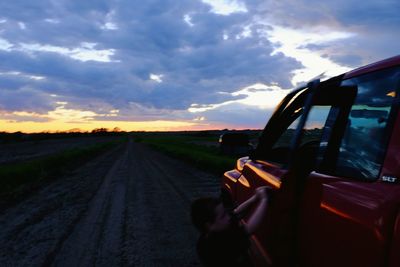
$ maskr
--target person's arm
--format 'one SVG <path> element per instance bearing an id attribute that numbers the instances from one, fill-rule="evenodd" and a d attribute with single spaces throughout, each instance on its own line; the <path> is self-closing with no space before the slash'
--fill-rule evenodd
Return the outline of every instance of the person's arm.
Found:
<path id="1" fill-rule="evenodd" d="M 263 186 L 265 187 L 260 187 L 256 189 L 256 194 L 253 196 L 258 202 L 256 209 L 250 217 L 246 225 L 244 226 L 247 233 L 249 234 L 253 234 L 259 227 L 265 218 L 266 217 L 268 202 L 268 193 L 269 187 Z"/>
<path id="2" fill-rule="evenodd" d="M 267 186 L 264 186 L 257 188 L 255 194 L 237 207 L 233 212 L 238 217 L 249 210 L 257 202 L 257 206 L 253 213 L 247 222 L 244 226 L 244 228 L 248 234 L 253 234 L 258 228 L 265 217 L 266 211 L 268 204 L 268 192 L 271 188 Z"/>
<path id="3" fill-rule="evenodd" d="M 248 211 L 249 211 L 251 206 L 253 206 L 253 204 L 257 202 L 257 196 L 255 193 L 254 195 L 242 203 L 237 207 L 233 210 L 234 215 L 235 215 L 240 218 L 240 217 Z"/>

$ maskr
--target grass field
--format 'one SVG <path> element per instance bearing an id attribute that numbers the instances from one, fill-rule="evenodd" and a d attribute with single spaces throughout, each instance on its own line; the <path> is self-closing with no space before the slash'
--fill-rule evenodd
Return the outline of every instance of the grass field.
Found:
<path id="1" fill-rule="evenodd" d="M 237 155 L 228 156 L 221 153 L 218 146 L 218 139 L 221 132 L 213 132 L 208 134 L 200 133 L 146 133 L 134 135 L 134 140 L 138 142 L 142 142 L 169 155 L 179 158 L 187 162 L 194 164 L 196 167 L 213 172 L 221 176 L 224 172 L 233 168 L 238 157 Z"/>
<path id="2" fill-rule="evenodd" d="M 109 141 L 106 139 L 93 139 L 94 142 L 89 142 L 85 139 L 79 139 L 79 137 L 57 141 L 45 140 L 41 143 L 36 142 L 15 142 L 15 153 L 8 152 L 11 157 L 26 159 L 24 160 L 6 162 L 0 164 L 0 206 L 5 203 L 18 199 L 25 194 L 37 190 L 40 186 L 60 177 L 82 165 L 86 162 L 117 145 L 124 140 L 128 140 L 125 134 L 120 137 L 110 137 Z M 221 176 L 224 172 L 233 168 L 237 159 L 241 155 L 225 155 L 220 152 L 218 141 L 221 131 L 206 131 L 202 132 L 155 132 L 151 133 L 147 132 L 135 133 L 130 134 L 136 142 L 141 142 L 169 155 L 175 157 L 192 164 L 201 169 L 209 171 Z M 51 154 L 43 154 L 50 151 L 48 147 L 51 143 L 51 147 L 59 145 L 58 142 L 65 143 L 70 142 L 66 148 L 61 151 L 57 150 L 52 151 Z M 258 135 L 260 132 L 248 132 L 251 139 Z M 26 158 L 31 155 L 42 155 L 32 158 Z"/>
<path id="3" fill-rule="evenodd" d="M 8 202 L 19 197 L 24 194 L 37 188 L 40 183 L 54 179 L 82 165 L 94 157 L 108 150 L 122 142 L 123 138 L 121 140 L 102 143 L 79 148 L 70 149 L 50 155 L 23 162 L 0 165 L 0 202 Z"/>

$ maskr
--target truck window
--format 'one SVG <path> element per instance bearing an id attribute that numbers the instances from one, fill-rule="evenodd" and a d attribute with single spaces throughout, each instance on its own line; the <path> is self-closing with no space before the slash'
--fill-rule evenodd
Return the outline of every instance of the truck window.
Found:
<path id="1" fill-rule="evenodd" d="M 270 161 L 274 163 L 283 164 L 287 163 L 287 159 L 289 155 L 290 145 L 290 140 L 294 133 L 293 127 L 298 124 L 299 117 L 301 116 L 304 99 L 306 96 L 306 90 L 304 89 L 290 93 L 284 98 L 270 120 L 269 121 L 260 137 L 259 142 L 255 151 L 251 157 L 253 159 Z"/>
<path id="2" fill-rule="evenodd" d="M 361 76 L 343 81 L 341 85 L 346 85 L 357 86 L 358 92 L 354 103 L 348 116 L 347 122 L 339 148 L 337 159 L 331 174 L 338 176 L 355 178 L 359 179 L 374 180 L 378 178 L 382 166 L 387 145 L 390 137 L 393 117 L 391 114 L 398 89 L 400 72 L 398 67 Z"/>
<path id="3" fill-rule="evenodd" d="M 276 164 L 281 168 L 287 168 L 291 159 L 293 159 L 293 145 L 298 145 L 299 152 L 311 157 L 318 155 L 318 161 L 321 161 L 325 152 L 326 146 L 321 148 L 321 141 L 326 140 L 326 136 L 329 136 L 332 124 L 336 119 L 339 109 L 345 104 L 348 108 L 354 98 L 356 90 L 351 90 L 351 88 L 338 88 L 341 81 L 341 77 L 336 77 L 325 82 L 318 87 L 318 91 L 313 96 L 312 103 L 298 144 L 294 144 L 295 135 L 303 112 L 306 99 L 310 96 L 310 92 L 307 88 L 293 93 L 286 101 L 284 108 L 279 107 L 279 113 L 273 115 L 273 120 L 271 119 L 264 130 L 259 143 L 255 152 L 251 158 L 268 161 Z M 306 158 L 306 163 L 313 163 Z"/>
<path id="4" fill-rule="evenodd" d="M 311 153 L 315 153 L 317 152 L 325 123 L 331 108 L 330 106 L 312 106 L 310 112 L 309 112 L 307 121 L 303 130 L 303 134 L 300 143 L 300 148 L 307 146 Z M 300 109 L 295 110 L 291 117 L 296 118 L 283 133 L 278 139 L 276 143 L 272 147 L 271 151 L 270 151 L 265 159 L 281 165 L 284 167 L 288 164 L 289 158 L 290 149 L 298 123 L 299 123 L 302 112 L 302 108 L 298 108 Z M 312 156 L 309 157 L 313 157 L 316 155 Z"/>

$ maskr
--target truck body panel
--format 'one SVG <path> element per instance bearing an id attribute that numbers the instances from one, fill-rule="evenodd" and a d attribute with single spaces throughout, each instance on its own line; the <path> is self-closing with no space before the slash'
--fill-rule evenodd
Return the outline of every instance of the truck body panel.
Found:
<path id="1" fill-rule="evenodd" d="M 320 83 L 316 82 L 295 90 L 282 100 L 264 129 L 254 154 L 249 157 L 239 159 L 235 170 L 226 172 L 222 179 L 222 189 L 234 204 L 240 204 L 251 196 L 257 187 L 267 185 L 274 188 L 263 227 L 252 236 L 252 256 L 257 266 L 363 266 L 367 267 L 390 266 L 399 266 L 400 230 L 400 187 L 398 179 L 400 175 L 400 125 L 399 107 L 400 99 L 400 55 L 386 60 L 363 67 Z"/>

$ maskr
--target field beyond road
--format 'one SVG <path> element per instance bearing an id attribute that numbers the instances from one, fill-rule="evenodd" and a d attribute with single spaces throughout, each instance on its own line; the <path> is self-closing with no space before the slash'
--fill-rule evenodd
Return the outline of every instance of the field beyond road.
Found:
<path id="1" fill-rule="evenodd" d="M 0 215 L 0 266 L 179 266 L 199 266 L 195 250 L 197 234 L 190 223 L 189 212 L 190 202 L 197 197 L 208 195 L 218 195 L 220 177 L 202 171 L 184 163 L 148 148 L 144 144 L 135 142 L 131 139 L 90 160 L 86 164 L 41 188 L 16 205 L 2 211 Z"/>

